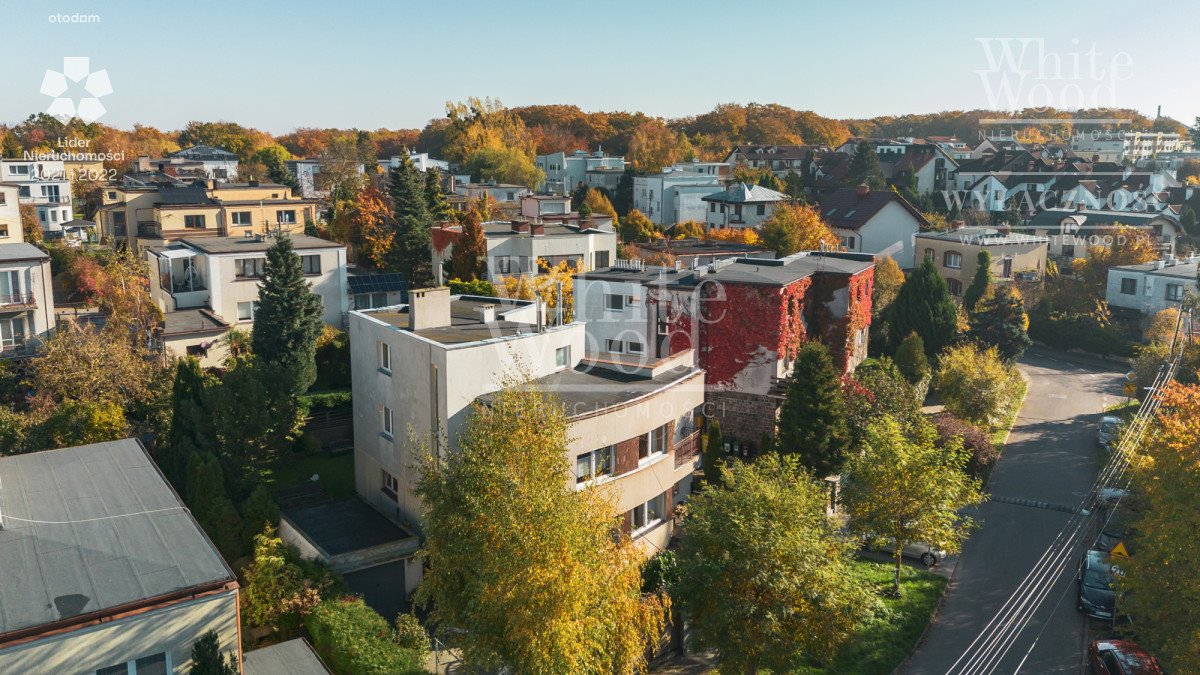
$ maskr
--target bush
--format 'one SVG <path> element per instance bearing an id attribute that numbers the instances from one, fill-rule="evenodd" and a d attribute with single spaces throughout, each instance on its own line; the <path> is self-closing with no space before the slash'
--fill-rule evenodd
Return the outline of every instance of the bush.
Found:
<path id="1" fill-rule="evenodd" d="M 315 435 L 308 431 L 304 431 L 294 442 L 293 449 L 295 453 L 303 455 L 315 455 L 320 453 L 322 449 L 322 445 L 319 439 Z"/>
<path id="2" fill-rule="evenodd" d="M 305 616 L 305 622 L 316 650 L 336 675 L 391 675 L 399 673 L 422 673 L 424 653 L 398 645 L 386 620 L 358 598 L 345 597 L 324 600 Z"/>
<path id="3" fill-rule="evenodd" d="M 1076 349 L 1102 355 L 1130 356 L 1132 352 L 1131 342 L 1118 330 L 1110 325 L 1102 324 L 1094 315 L 1083 313 L 1063 313 L 1038 311 L 1029 313 L 1030 323 L 1028 333 L 1029 337 L 1055 349 L 1065 350 Z"/>
<path id="4" fill-rule="evenodd" d="M 896 366 L 909 382 L 915 385 L 927 377 L 930 372 L 930 366 L 925 353 L 924 341 L 919 334 L 913 332 L 903 339 L 896 351 L 894 359 Z"/>
<path id="5" fill-rule="evenodd" d="M 315 360 L 317 371 L 317 376 L 312 388 L 316 390 L 349 388 L 351 384 L 349 338 L 347 333 L 325 325 L 317 341 Z"/>
<path id="6" fill-rule="evenodd" d="M 466 281 L 459 279 L 450 279 L 448 283 L 452 295 L 470 295 L 492 297 L 497 297 L 498 293 L 496 287 L 489 281 L 481 279 Z"/>
<path id="7" fill-rule="evenodd" d="M 301 400 L 308 411 L 325 410 L 340 408 L 349 406 L 352 401 L 352 395 L 349 389 L 344 390 L 326 391 L 316 391 L 305 394 L 301 396 Z"/>
<path id="8" fill-rule="evenodd" d="M 1003 363 L 994 347 L 984 350 L 973 344 L 967 343 L 949 348 L 940 355 L 938 371 L 935 376 L 933 386 L 946 410 L 971 423 L 988 428 L 1000 423 L 1017 403 L 1021 384 L 1020 376 L 1015 367 Z"/>
<path id="9" fill-rule="evenodd" d="M 961 440 L 963 447 L 971 453 L 971 458 L 966 468 L 971 476 L 982 480 L 990 471 L 999 455 L 988 434 L 979 428 L 947 412 L 943 412 L 931 417 L 938 434 L 938 447 L 944 447 L 953 439 L 957 438 Z"/>
<path id="10" fill-rule="evenodd" d="M 394 641 L 403 648 L 422 653 L 429 650 L 429 637 L 419 620 L 416 616 L 410 613 L 398 614 L 394 623 L 395 630 L 394 635 Z"/>

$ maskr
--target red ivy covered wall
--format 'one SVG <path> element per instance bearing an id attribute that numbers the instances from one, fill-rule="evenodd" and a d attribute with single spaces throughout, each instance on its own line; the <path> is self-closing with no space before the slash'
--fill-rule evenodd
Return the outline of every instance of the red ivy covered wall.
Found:
<path id="1" fill-rule="evenodd" d="M 855 355 L 854 339 L 857 332 L 870 326 L 871 317 L 871 301 L 874 271 L 873 267 L 853 276 L 826 274 L 818 274 L 809 303 L 810 320 L 813 331 L 829 348 L 835 363 L 844 371 L 849 370 L 851 358 Z M 834 302 L 838 292 L 844 289 L 846 293 L 846 307 Z"/>
<path id="2" fill-rule="evenodd" d="M 702 311 L 704 319 L 700 327 L 701 352 L 700 357 L 701 366 L 707 370 L 707 382 L 712 385 L 728 385 L 749 366 L 772 362 L 780 356 L 792 357 L 805 339 L 804 304 L 810 280 L 805 278 L 783 288 L 751 285 L 713 284 L 705 286 Z M 763 355 L 764 350 L 772 353 Z"/>

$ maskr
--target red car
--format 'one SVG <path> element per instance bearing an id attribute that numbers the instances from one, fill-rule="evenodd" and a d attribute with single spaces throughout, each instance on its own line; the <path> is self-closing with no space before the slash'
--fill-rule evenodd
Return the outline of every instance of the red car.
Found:
<path id="1" fill-rule="evenodd" d="M 1091 673 L 1106 675 L 1162 675 L 1163 672 L 1156 659 L 1136 644 L 1123 640 L 1095 640 L 1089 645 L 1088 658 Z"/>

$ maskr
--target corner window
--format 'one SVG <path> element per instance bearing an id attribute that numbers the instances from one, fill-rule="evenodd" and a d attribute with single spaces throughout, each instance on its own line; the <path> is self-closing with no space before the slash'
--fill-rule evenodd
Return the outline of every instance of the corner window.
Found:
<path id="1" fill-rule="evenodd" d="M 1137 280 L 1134 278 L 1122 278 L 1121 280 L 1120 293 L 1128 295 L 1134 295 L 1137 291 Z"/>
<path id="2" fill-rule="evenodd" d="M 382 433 L 386 438 L 390 439 L 394 438 L 393 431 L 393 412 L 391 408 L 383 405 L 381 418 Z"/>
<path id="3" fill-rule="evenodd" d="M 555 355 L 557 368 L 564 368 L 568 367 L 570 359 L 570 347 L 567 346 L 556 348 Z"/>
<path id="4" fill-rule="evenodd" d="M 390 345 L 382 341 L 378 343 L 379 347 L 379 369 L 387 374 L 391 374 L 391 362 Z"/>
<path id="5" fill-rule="evenodd" d="M 613 471 L 615 453 L 613 446 L 606 446 L 591 452 L 582 454 L 577 457 L 576 469 L 577 483 L 582 483 L 599 477 L 611 475 Z"/>
<path id="6" fill-rule="evenodd" d="M 943 264 L 946 268 L 957 269 L 961 269 L 962 261 L 962 257 L 960 253 L 954 252 L 946 252 L 944 255 Z"/>
<path id="7" fill-rule="evenodd" d="M 303 255 L 301 259 L 303 270 L 306 275 L 319 275 L 321 272 L 321 261 L 319 255 Z"/>
<path id="8" fill-rule="evenodd" d="M 205 229 L 205 215 L 185 215 L 184 220 L 185 228 L 192 229 Z"/>

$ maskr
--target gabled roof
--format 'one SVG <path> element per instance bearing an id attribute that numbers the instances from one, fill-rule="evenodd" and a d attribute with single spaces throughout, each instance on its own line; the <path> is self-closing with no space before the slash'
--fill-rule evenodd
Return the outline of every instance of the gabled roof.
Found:
<path id="1" fill-rule="evenodd" d="M 738 183 L 729 187 L 725 190 L 702 197 L 702 201 L 738 204 L 749 203 L 760 203 L 784 201 L 788 199 L 787 195 L 768 188 L 757 185 L 750 186 L 745 183 Z"/>
<path id="2" fill-rule="evenodd" d="M 929 223 L 921 213 L 897 193 L 891 190 L 870 190 L 864 195 L 859 194 L 858 188 L 840 188 L 820 201 L 821 218 L 832 227 L 843 229 L 858 230 L 872 219 L 888 204 L 894 202 L 900 205 L 914 217 L 920 229 L 929 228 Z"/>
<path id="3" fill-rule="evenodd" d="M 234 575 L 139 442 L 129 439 L 83 446 L 0 457 L 0 511 L 4 523 L 0 539 L 0 643 L 49 624 L 62 625 L 103 617 L 119 608 L 130 609 L 236 583 Z"/>

